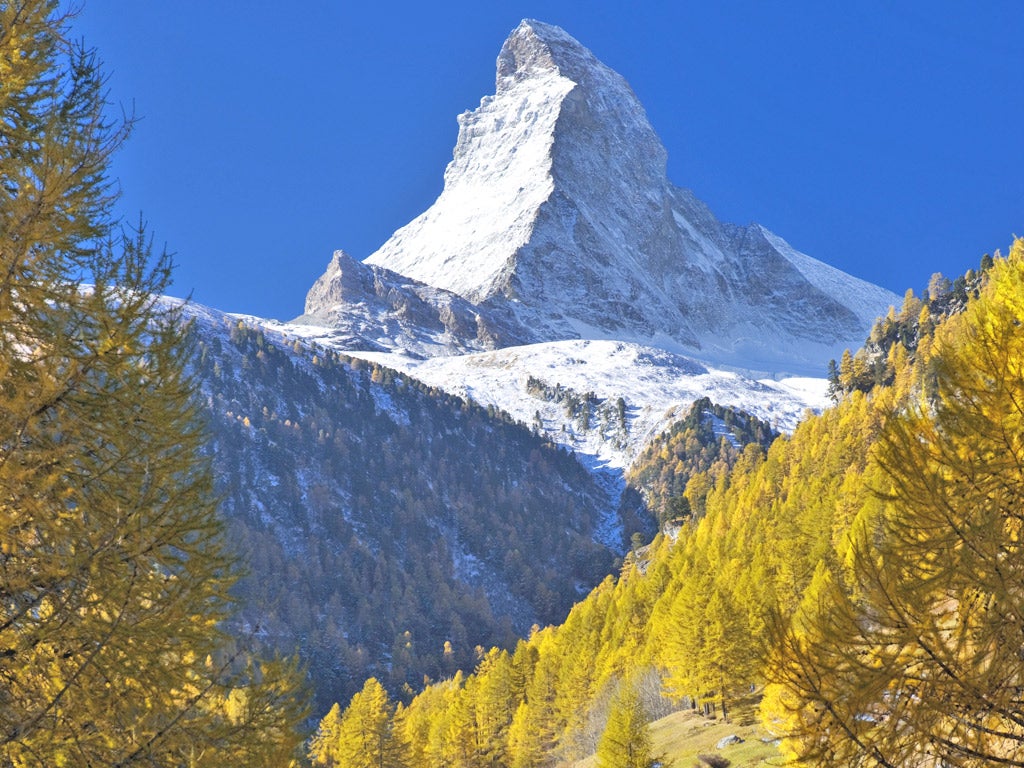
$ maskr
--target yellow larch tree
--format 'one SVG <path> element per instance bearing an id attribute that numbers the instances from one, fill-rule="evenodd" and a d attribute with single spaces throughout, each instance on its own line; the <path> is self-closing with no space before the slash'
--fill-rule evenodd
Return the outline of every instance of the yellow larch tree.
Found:
<path id="1" fill-rule="evenodd" d="M 401 764 L 400 743 L 394 732 L 393 724 L 394 708 L 386 691 L 376 678 L 368 678 L 361 690 L 354 695 L 345 711 L 340 713 L 340 707 L 336 704 L 322 721 L 317 733 L 311 741 L 308 754 L 314 765 L 336 768 L 395 768 Z"/>
<path id="2" fill-rule="evenodd" d="M 1024 243 L 1016 242 L 1008 259 L 997 260 L 977 301 L 937 329 L 919 401 L 891 413 L 875 451 L 876 497 L 852 528 L 846 568 L 822 573 L 793 625 L 781 633 L 770 669 L 777 687 L 773 695 L 788 732 L 787 748 L 795 759 L 816 764 L 903 766 L 943 764 L 961 766 L 1024 765 L 1024 561 L 1021 538 L 1024 521 L 1024 337 L 1019 330 L 1024 311 Z"/>
<path id="3" fill-rule="evenodd" d="M 161 256 L 150 269 L 151 248 L 143 232 L 123 234 L 110 214 L 115 195 L 107 176 L 110 157 L 127 135 L 128 126 L 106 119 L 102 76 L 93 52 L 67 42 L 67 21 L 54 0 L 0 1 L 0 764 L 15 766 L 106 765 L 286 765 L 298 740 L 294 728 L 303 714 L 294 694 L 294 668 L 284 664 L 256 665 L 226 651 L 220 623 L 228 616 L 235 561 L 224 548 L 195 385 L 187 373 L 190 351 L 183 312 L 158 300 L 169 282 L 170 259 Z"/>

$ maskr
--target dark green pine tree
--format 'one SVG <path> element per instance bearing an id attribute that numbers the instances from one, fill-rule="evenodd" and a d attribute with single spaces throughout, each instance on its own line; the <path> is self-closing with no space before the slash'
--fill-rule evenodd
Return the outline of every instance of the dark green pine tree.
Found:
<path id="1" fill-rule="evenodd" d="M 834 403 L 838 403 L 843 391 L 840 379 L 839 369 L 835 359 L 830 359 L 828 363 L 827 377 L 828 385 L 827 394 Z"/>

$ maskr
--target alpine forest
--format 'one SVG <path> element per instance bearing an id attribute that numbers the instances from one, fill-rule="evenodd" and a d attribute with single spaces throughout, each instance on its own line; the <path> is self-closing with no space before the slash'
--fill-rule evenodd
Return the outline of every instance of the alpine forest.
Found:
<path id="1" fill-rule="evenodd" d="M 134 132 L 136 117 L 110 105 L 100 55 L 73 35 L 74 8 L 56 0 L 0 0 L 0 768 L 714 768 L 793 765 L 862 768 L 980 768 L 1024 763 L 1024 239 L 952 281 L 936 273 L 922 292 L 899 297 L 804 256 L 762 227 L 721 224 L 694 195 L 661 179 L 665 155 L 627 83 L 559 28 L 525 19 L 499 55 L 497 94 L 460 118 L 460 137 L 439 204 L 363 263 L 338 252 L 292 323 L 229 314 L 170 296 L 174 268 L 143 222 L 122 219 L 112 159 Z M 816 373 L 817 398 L 746 369 L 731 351 L 716 363 L 677 352 L 711 346 L 708 317 L 736 336 L 785 305 L 747 352 L 774 369 L 860 340 Z M 457 211 L 462 178 L 516 189 L 514 205 L 495 193 Z M 549 152 L 553 209 L 520 165 Z M 459 271 L 439 235 L 467 221 Z M 645 244 L 631 250 L 602 242 L 601 209 L 608 229 Z M 546 258 L 560 249 L 590 258 L 585 269 Z M 560 283 L 575 305 L 551 308 L 546 291 Z M 623 254 L 657 277 L 608 267 Z M 537 108 L 528 126 L 504 119 L 523 104 Z M 742 270 L 762 262 L 780 289 Z M 565 183 L 569 172 L 591 171 L 602 183 Z M 489 293 L 468 284 L 486 265 Z M 614 195 L 657 202 L 630 209 Z M 677 336 L 662 349 L 635 340 Z M 483 229 L 506 215 L 505 234 Z M 729 312 L 717 305 L 746 291 Z M 691 279 L 693 296 L 673 297 Z"/>
<path id="2" fill-rule="evenodd" d="M 1024 561 L 1021 550 L 1024 492 L 1024 241 L 1016 241 L 1007 257 L 984 258 L 980 269 L 957 281 L 959 297 L 948 280 L 878 321 L 865 348 L 850 357 L 878 377 L 843 370 L 834 385 L 835 405 L 765 447 L 752 440 L 729 467 L 722 462 L 688 477 L 678 507 L 687 513 L 670 521 L 650 545 L 632 551 L 617 577 L 609 577 L 556 626 L 540 628 L 510 651 L 480 648 L 476 672 L 436 681 L 414 697 L 389 697 L 376 680 L 323 717 L 308 751 L 315 766 L 648 766 L 667 763 L 651 740 L 650 722 L 675 711 L 751 726 L 775 742 L 764 765 L 927 767 L 1024 765 Z M 730 765 L 728 748 L 682 765 Z M 667 451 L 660 461 L 674 467 L 679 459 Z"/>

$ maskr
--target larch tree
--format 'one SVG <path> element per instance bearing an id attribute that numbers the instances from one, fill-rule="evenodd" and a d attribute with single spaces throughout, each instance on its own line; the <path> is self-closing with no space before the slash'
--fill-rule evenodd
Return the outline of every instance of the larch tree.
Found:
<path id="1" fill-rule="evenodd" d="M 224 651 L 226 637 L 218 627 L 228 614 L 235 561 L 224 549 L 195 386 L 187 373 L 190 351 L 183 313 L 159 300 L 170 279 L 168 256 L 154 259 L 145 233 L 123 233 L 111 213 L 116 194 L 107 174 L 111 156 L 125 139 L 130 123 L 108 120 L 101 72 L 93 52 L 67 41 L 68 21 L 54 0 L 0 0 L 0 764 L 15 766 L 70 766 L 287 765 L 296 745 L 295 727 L 302 714 L 295 692 L 295 669 L 287 664 L 256 664 Z"/>
<path id="2" fill-rule="evenodd" d="M 788 733 L 787 747 L 797 761 L 856 766 L 948 765 L 953 766 L 1024 766 L 1024 352 L 1020 323 L 1024 313 L 1024 242 L 1016 242 L 1008 259 L 997 261 L 978 300 L 937 329 L 930 367 L 933 387 L 923 388 L 922 400 L 890 415 L 876 449 L 877 499 L 855 523 L 846 568 L 820 574 L 793 626 L 780 633 L 770 669 L 775 683 L 772 698 Z"/>
<path id="3" fill-rule="evenodd" d="M 310 742 L 308 750 L 308 757 L 315 766 L 329 766 L 335 764 L 337 747 L 341 740 L 342 709 L 338 703 L 334 703 L 329 711 L 320 721 L 316 732 Z"/>
<path id="4" fill-rule="evenodd" d="M 597 747 L 597 768 L 650 768 L 655 762 L 649 730 L 649 719 L 645 711 L 636 685 L 623 681 L 612 701 L 608 721 Z"/>
<path id="5" fill-rule="evenodd" d="M 314 765 L 343 768 L 397 768 L 403 764 L 402 740 L 395 731 L 395 711 L 386 691 L 377 679 L 369 677 L 361 690 L 354 695 L 343 712 L 337 703 L 321 721 L 317 733 L 309 744 L 308 756 Z"/>
<path id="6" fill-rule="evenodd" d="M 491 766 L 499 766 L 507 763 L 507 735 L 514 715 L 516 704 L 511 658 L 507 652 L 494 648 L 489 651 L 481 661 L 476 673 L 478 679 L 477 700 L 475 709 L 476 725 L 481 744 L 481 764 Z"/>

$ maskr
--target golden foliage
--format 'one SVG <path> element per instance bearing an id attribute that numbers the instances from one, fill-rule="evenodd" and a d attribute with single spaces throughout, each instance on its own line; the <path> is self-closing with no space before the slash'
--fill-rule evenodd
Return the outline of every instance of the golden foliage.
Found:
<path id="1" fill-rule="evenodd" d="M 844 569 L 821 573 L 792 626 L 780 628 L 773 656 L 773 711 L 788 737 L 787 752 L 804 761 L 849 765 L 923 765 L 938 761 L 957 766 L 1024 765 L 1024 719 L 1022 715 L 1024 579 L 1020 534 L 1024 510 L 1024 339 L 1019 330 L 1024 311 L 1024 243 L 1017 241 L 1008 259 L 997 259 L 979 299 L 937 330 L 923 380 L 911 402 L 893 407 L 873 452 L 873 496 L 851 528 Z"/>
<path id="2" fill-rule="evenodd" d="M 537 631 L 510 658 L 492 650 L 475 675 L 428 687 L 402 715 L 407 765 L 440 766 L 457 755 L 441 746 L 440 735 L 474 745 L 470 765 L 543 766 L 569 763 L 594 752 L 610 721 L 613 693 L 627 679 L 654 680 L 642 694 L 646 707 L 672 707 L 672 700 L 717 707 L 728 717 L 734 697 L 770 680 L 762 707 L 770 727 L 787 734 L 783 756 L 831 765 L 910 765 L 929 750 L 956 765 L 976 765 L 984 748 L 990 758 L 1017 760 L 1020 676 L 1022 589 L 1017 579 L 1023 485 L 1015 475 L 1024 464 L 1024 430 L 1020 412 L 1024 337 L 1016 332 L 1024 312 L 1020 243 L 1006 266 L 998 264 L 979 300 L 972 297 L 981 277 L 959 282 L 926 303 L 909 292 L 903 308 L 879 323 L 871 339 L 885 354 L 848 354 L 842 362 L 848 376 L 889 382 L 851 389 L 832 410 L 808 418 L 788 437 L 775 441 L 767 451 L 752 445 L 734 458 L 731 471 L 692 474 L 685 490 L 693 516 L 630 557 L 617 580 L 609 578 L 574 608 L 562 625 Z M 667 439 L 648 450 L 650 477 L 673 478 L 680 471 L 678 454 Z M 959 754 L 939 740 L 920 741 L 905 724 L 918 715 L 942 727 L 941 738 L 961 746 Z M 927 629 L 928 646 L 916 645 L 906 629 Z M 866 735 L 887 731 L 891 743 L 878 747 Z M 960 689 L 936 686 L 942 676 L 957 678 Z M 981 687 L 989 691 L 976 705 L 964 702 Z M 483 705 L 484 690 L 497 691 L 497 704 Z M 900 614 L 881 598 L 900 596 Z M 485 730 L 484 710 L 501 712 Z M 468 708 L 477 717 L 451 719 Z M 942 504 L 921 504 L 936 493 Z"/>
<path id="3" fill-rule="evenodd" d="M 252 765 L 279 763 L 295 746 L 294 668 L 277 664 L 246 667 L 240 658 L 218 653 L 224 638 L 216 626 L 227 614 L 232 561 L 223 550 L 209 468 L 202 454 L 204 435 L 186 369 L 189 352 L 180 313 L 157 302 L 170 277 L 167 257 L 148 270 L 150 251 L 144 233 L 119 237 L 110 219 L 111 189 L 105 175 L 110 156 L 125 137 L 128 128 L 105 120 L 101 77 L 91 52 L 68 45 L 56 2 L 22 0 L 0 3 L 0 761 L 6 765 L 213 765 L 237 757 Z"/>

